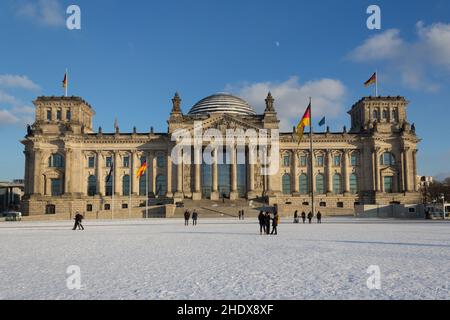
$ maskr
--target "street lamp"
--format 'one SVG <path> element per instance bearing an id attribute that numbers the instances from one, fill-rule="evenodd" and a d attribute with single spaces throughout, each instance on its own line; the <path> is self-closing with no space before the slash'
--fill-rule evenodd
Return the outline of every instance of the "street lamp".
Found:
<path id="1" fill-rule="evenodd" d="M 445 221 L 445 196 L 446 195 L 442 194 L 441 193 L 440 198 L 442 201 L 443 209 L 442 207 L 443 214 L 443 218 Z"/>

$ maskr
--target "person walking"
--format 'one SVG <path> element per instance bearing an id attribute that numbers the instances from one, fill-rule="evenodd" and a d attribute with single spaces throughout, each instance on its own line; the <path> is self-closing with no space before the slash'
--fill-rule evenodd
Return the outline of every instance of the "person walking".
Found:
<path id="1" fill-rule="evenodd" d="M 317 213 L 317 223 L 320 224 L 322 223 L 322 215 L 320 211 Z"/>
<path id="2" fill-rule="evenodd" d="M 270 224 L 271 218 L 269 212 L 266 212 L 265 217 L 265 224 L 266 234 L 269 235 L 270 233 Z"/>
<path id="3" fill-rule="evenodd" d="M 74 219 L 75 221 L 74 226 L 72 230 L 76 230 L 78 226 L 79 231 L 80 230 L 84 230 L 84 228 L 82 224 L 82 221 L 84 217 L 78 212 L 77 212 Z"/>
<path id="4" fill-rule="evenodd" d="M 298 213 L 297 209 L 294 214 L 294 224 L 299 223 Z"/>
<path id="5" fill-rule="evenodd" d="M 308 215 L 308 219 L 310 225 L 312 222 L 313 215 L 312 212 L 309 212 Z"/>
<path id="6" fill-rule="evenodd" d="M 306 221 L 306 213 L 303 211 L 301 215 L 303 223 L 304 225 Z"/>
<path id="7" fill-rule="evenodd" d="M 193 225 L 196 226 L 197 224 L 198 216 L 198 214 L 195 209 L 192 214 Z"/>
<path id="8" fill-rule="evenodd" d="M 277 227 L 279 223 L 279 216 L 277 212 L 276 214 L 275 212 L 274 217 L 272 220 L 272 230 L 271 235 L 277 235 Z"/>
<path id="9" fill-rule="evenodd" d="M 258 214 L 258 219 L 260 227 L 260 235 L 262 235 L 264 231 L 264 233 L 266 233 L 265 228 L 265 217 L 263 211 L 260 211 L 259 216 Z"/>
<path id="10" fill-rule="evenodd" d="M 188 226 L 189 225 L 190 213 L 187 209 L 184 214 L 185 222 L 185 226 Z"/>
<path id="11" fill-rule="evenodd" d="M 239 210 L 238 215 L 239 220 L 243 219 L 242 218 L 242 210 Z"/>
<path id="12" fill-rule="evenodd" d="M 245 212 L 244 214 L 244 209 L 242 209 L 241 212 L 241 219 L 244 220 L 244 216 Z"/>

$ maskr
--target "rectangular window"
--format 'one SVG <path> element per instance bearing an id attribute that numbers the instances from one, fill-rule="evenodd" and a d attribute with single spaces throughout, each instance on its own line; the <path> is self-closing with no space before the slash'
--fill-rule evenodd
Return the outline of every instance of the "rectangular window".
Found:
<path id="1" fill-rule="evenodd" d="M 91 204 L 87 204 L 86 211 L 88 212 L 92 212 L 93 210 L 93 205 Z"/>
<path id="2" fill-rule="evenodd" d="M 111 208 L 110 204 L 105 204 L 104 206 L 104 210 L 109 211 Z"/>
<path id="3" fill-rule="evenodd" d="M 343 208 L 344 207 L 344 203 L 342 202 L 337 202 L 337 208 Z"/>
<path id="4" fill-rule="evenodd" d="M 283 163 L 284 167 L 289 167 L 290 165 L 290 157 L 289 155 L 285 155 L 284 157 L 283 155 Z"/>
<path id="5" fill-rule="evenodd" d="M 51 110 L 47 110 L 47 120 L 50 121 L 52 120 L 52 114 Z"/>
<path id="6" fill-rule="evenodd" d="M 51 192 L 52 196 L 60 196 L 62 193 L 62 187 L 61 180 L 59 179 L 51 179 Z"/>
<path id="7" fill-rule="evenodd" d="M 333 157 L 333 162 L 335 167 L 339 167 L 341 164 L 341 156 L 339 155 L 337 155 Z"/>
<path id="8" fill-rule="evenodd" d="M 393 177 L 391 176 L 387 177 L 384 177 L 384 189 L 385 193 L 393 193 Z"/>
<path id="9" fill-rule="evenodd" d="M 324 156 L 320 155 L 321 156 L 317 156 L 316 161 L 316 165 L 320 167 L 323 167 L 324 165 Z"/>
<path id="10" fill-rule="evenodd" d="M 112 157 L 110 156 L 108 157 L 106 157 L 106 167 L 108 167 L 108 168 L 112 167 Z"/>
<path id="11" fill-rule="evenodd" d="M 326 207 L 326 205 L 327 207 L 326 202 L 320 202 L 320 207 Z"/>
<path id="12" fill-rule="evenodd" d="M 128 156 L 124 156 L 123 159 L 123 167 L 128 168 L 130 165 L 130 157 Z"/>
<path id="13" fill-rule="evenodd" d="M 92 156 L 88 158 L 88 167 L 91 168 L 95 168 L 95 158 L 96 157 Z"/>
<path id="14" fill-rule="evenodd" d="M 300 156 L 300 166 L 302 167 L 306 167 L 307 165 L 307 157 L 305 156 Z"/>
<path id="15" fill-rule="evenodd" d="M 351 166 L 357 166 L 358 164 L 358 158 L 356 154 L 352 154 L 351 157 Z"/>
<path id="16" fill-rule="evenodd" d="M 62 114 L 61 110 L 57 110 L 57 120 L 60 120 L 58 121 L 62 120 Z"/>
<path id="17" fill-rule="evenodd" d="M 68 110 L 66 112 L 66 120 L 69 121 L 71 120 L 71 112 L 72 111 Z"/>
<path id="18" fill-rule="evenodd" d="M 128 204 L 127 203 L 123 203 L 122 205 L 122 209 L 128 209 Z"/>

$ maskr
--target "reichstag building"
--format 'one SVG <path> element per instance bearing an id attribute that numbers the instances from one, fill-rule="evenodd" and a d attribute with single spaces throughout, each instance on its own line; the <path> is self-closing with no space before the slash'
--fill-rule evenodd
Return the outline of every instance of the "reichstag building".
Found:
<path id="1" fill-rule="evenodd" d="M 415 181 L 417 174 L 416 156 L 419 139 L 415 133 L 415 127 L 407 121 L 407 100 L 402 97 L 363 97 L 348 110 L 352 125 L 339 132 L 331 132 L 328 128 L 323 132 L 313 134 L 314 154 L 310 154 L 308 131 L 299 145 L 295 132 L 280 132 L 279 137 L 279 168 L 275 175 L 261 176 L 260 165 L 246 160 L 245 164 L 235 162 L 222 164 L 174 163 L 170 153 L 175 144 L 170 135 L 178 129 L 192 130 L 195 121 L 202 121 L 203 130 L 214 128 L 224 132 L 229 128 L 254 129 L 278 129 L 277 105 L 270 92 L 265 99 L 266 108 L 263 114 L 258 114 L 244 99 L 228 94 L 220 93 L 206 97 L 194 105 L 186 115 L 182 112 L 180 95 L 173 96 L 166 132 L 138 132 L 135 127 L 132 132 L 123 133 L 116 125 L 115 132 L 107 133 L 93 128 L 94 108 L 80 97 L 38 97 L 34 102 L 36 109 L 35 123 L 28 128 L 27 136 L 22 142 L 25 147 L 25 195 L 21 204 L 24 215 L 73 215 L 77 211 L 105 218 L 113 209 L 117 217 L 140 211 L 143 207 L 183 202 L 220 203 L 224 197 L 227 201 L 251 200 L 286 206 L 285 210 L 310 210 L 311 192 L 315 193 L 316 207 L 323 212 L 349 214 L 357 204 L 412 204 L 421 202 Z M 136 173 L 144 162 L 149 169 L 139 178 Z M 304 102 L 299 102 L 299 119 L 302 115 Z M 312 156 L 314 165 L 309 165 Z M 231 152 L 233 158 L 237 152 Z"/>

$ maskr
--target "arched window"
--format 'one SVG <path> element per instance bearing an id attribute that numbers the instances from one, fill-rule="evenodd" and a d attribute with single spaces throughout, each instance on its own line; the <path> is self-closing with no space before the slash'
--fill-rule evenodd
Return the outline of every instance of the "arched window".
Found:
<path id="1" fill-rule="evenodd" d="M 88 196 L 95 196 L 97 193 L 97 181 L 96 176 L 92 175 L 88 177 L 87 192 Z"/>
<path id="2" fill-rule="evenodd" d="M 114 175 L 112 175 L 110 176 L 105 178 L 105 196 L 112 196 L 113 190 L 113 183 Z"/>
<path id="3" fill-rule="evenodd" d="M 388 152 L 385 152 L 385 153 L 381 155 L 380 162 L 383 165 L 388 166 L 395 165 L 395 158 L 392 153 Z"/>
<path id="4" fill-rule="evenodd" d="M 284 174 L 282 178 L 282 188 L 283 194 L 291 194 L 291 179 L 289 174 Z"/>
<path id="5" fill-rule="evenodd" d="M 122 179 L 122 195 L 125 196 L 129 196 L 130 194 L 130 176 L 128 175 L 124 175 Z"/>
<path id="6" fill-rule="evenodd" d="M 316 192 L 319 194 L 324 194 L 326 193 L 325 189 L 324 176 L 323 174 L 318 174 L 316 177 Z"/>
<path id="7" fill-rule="evenodd" d="M 388 111 L 387 110 L 383 110 L 383 119 L 387 119 L 388 117 Z"/>
<path id="8" fill-rule="evenodd" d="M 336 194 L 341 194 L 342 192 L 342 179 L 340 174 L 335 174 L 333 177 L 333 193 Z"/>
<path id="9" fill-rule="evenodd" d="M 64 166 L 64 159 L 62 155 L 58 154 L 53 154 L 49 159 L 49 167 L 54 168 L 63 168 Z"/>
<path id="10" fill-rule="evenodd" d="M 350 190 L 351 193 L 353 194 L 357 194 L 359 190 L 358 189 L 358 182 L 357 175 L 355 174 L 351 174 L 349 178 Z"/>
<path id="11" fill-rule="evenodd" d="M 164 196 L 167 192 L 167 186 L 166 177 L 163 175 L 158 175 L 156 179 L 156 190 L 155 194 L 159 196 Z"/>
<path id="12" fill-rule="evenodd" d="M 304 195 L 309 193 L 308 182 L 308 176 L 305 174 L 301 174 L 299 178 L 299 188 L 300 194 L 302 194 Z"/>

